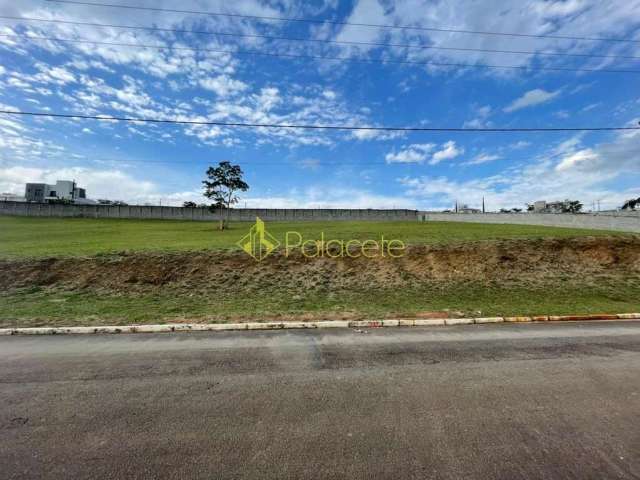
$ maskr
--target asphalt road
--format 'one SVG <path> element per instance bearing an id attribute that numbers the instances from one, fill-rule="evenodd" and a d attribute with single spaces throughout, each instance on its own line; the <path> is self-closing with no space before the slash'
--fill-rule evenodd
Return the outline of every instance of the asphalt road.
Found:
<path id="1" fill-rule="evenodd" d="M 0 337 L 0 478 L 168 478 L 177 479 L 200 478 L 310 478 L 583 479 L 640 478 L 640 322 L 601 322 L 595 323 L 460 326 L 456 327 L 376 329 L 361 333 L 352 330 L 92 336 Z"/>

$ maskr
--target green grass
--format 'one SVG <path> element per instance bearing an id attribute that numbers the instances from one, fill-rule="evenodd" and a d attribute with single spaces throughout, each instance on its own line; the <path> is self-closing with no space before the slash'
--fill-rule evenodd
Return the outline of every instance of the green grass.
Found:
<path id="1" fill-rule="evenodd" d="M 235 243 L 249 230 L 250 223 L 232 223 L 231 228 L 222 232 L 217 230 L 215 222 L 200 222 L 157 220 L 140 220 L 12 217 L 0 216 L 0 257 L 34 257 L 92 255 L 123 251 L 167 251 L 213 249 L 237 249 Z M 501 225 L 443 222 L 343 222 L 267 222 L 267 230 L 281 241 L 287 231 L 298 231 L 307 239 L 318 239 L 323 230 L 326 239 L 377 239 L 381 234 L 388 239 L 399 239 L 408 244 L 416 244 L 503 239 L 555 237 L 560 238 L 590 235 L 621 235 L 619 232 L 520 225 Z"/>
<path id="2" fill-rule="evenodd" d="M 444 289 L 429 288 L 367 291 L 344 291 L 321 294 L 315 293 L 298 297 L 271 291 L 269 295 L 254 294 L 249 302 L 245 294 L 235 294 L 203 296 L 148 294 L 125 296 L 78 292 L 54 292 L 36 288 L 0 295 L 0 301 L 5 306 L 0 316 L 0 328 L 61 325 L 92 325 L 146 323 L 166 323 L 187 319 L 191 321 L 221 322 L 237 320 L 265 320 L 310 315 L 318 319 L 328 319 L 350 315 L 356 318 L 383 318 L 388 315 L 397 316 L 410 316 L 420 312 L 450 310 L 469 315 L 526 315 L 635 312 L 639 310 L 640 287 L 636 285 L 606 283 L 597 287 L 583 288 L 578 286 L 561 288 L 553 287 L 532 289 L 522 287 L 512 288 L 489 287 L 479 284 L 458 285 Z"/>
<path id="3" fill-rule="evenodd" d="M 267 288 L 248 290 L 240 284 L 229 289 L 200 285 L 152 289 L 123 294 L 86 287 L 71 289 L 60 286 L 21 288 L 0 292 L 0 327 L 59 325 L 83 325 L 145 323 L 164 323 L 183 320 L 219 322 L 250 319 L 261 320 L 310 316 L 317 319 L 340 318 L 382 318 L 386 316 L 409 316 L 426 311 L 450 310 L 473 315 L 515 315 L 632 312 L 640 310 L 640 283 L 624 275 L 599 278 L 578 278 L 564 279 L 560 274 L 548 283 L 527 283 L 527 275 L 523 276 L 523 284 L 463 283 L 454 280 L 444 283 L 408 284 L 401 288 L 366 288 L 366 281 L 361 290 L 290 288 L 287 282 L 275 282 Z M 0 258 L 87 256 L 126 251 L 177 251 L 210 249 L 217 250 L 237 249 L 236 243 L 248 230 L 252 223 L 233 223 L 230 229 L 220 233 L 214 223 L 152 220 L 124 220 L 0 217 Z M 298 231 L 307 239 L 318 239 L 322 231 L 327 239 L 376 239 L 383 235 L 387 239 L 399 239 L 408 244 L 432 244 L 503 239 L 529 239 L 613 235 L 627 235 L 615 232 L 517 225 L 500 225 L 444 222 L 267 222 L 267 230 L 281 241 L 287 231 Z M 274 279 L 287 273 L 275 271 Z"/>

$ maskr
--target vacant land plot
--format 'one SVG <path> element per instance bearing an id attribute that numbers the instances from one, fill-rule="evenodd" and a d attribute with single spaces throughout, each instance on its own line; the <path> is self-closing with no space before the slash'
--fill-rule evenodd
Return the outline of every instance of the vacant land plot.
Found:
<path id="1" fill-rule="evenodd" d="M 0 216 L 0 257 L 15 257 L 74 256 L 127 251 L 173 251 L 210 249 L 237 250 L 236 242 L 250 229 L 251 223 L 233 222 L 230 229 L 221 232 L 217 230 L 217 223 L 157 220 L 126 220 L 104 219 L 4 217 Z M 619 233 L 603 231 L 520 225 L 510 225 L 439 222 L 268 222 L 267 230 L 279 239 L 284 238 L 286 232 L 294 230 L 300 232 L 304 238 L 318 239 L 321 232 L 325 232 L 326 237 L 346 240 L 378 238 L 382 234 L 387 238 L 398 239 L 412 245 L 505 239 L 564 238 L 582 236 L 625 235 Z"/>
<path id="2" fill-rule="evenodd" d="M 233 224 L 231 229 L 221 233 L 211 224 L 163 221 L 0 218 L 0 327 L 48 325 L 107 324 L 294 319 L 372 318 L 425 315 L 435 311 L 452 314 L 493 315 L 625 312 L 640 311 L 640 236 L 529 226 L 442 223 L 351 222 L 333 223 L 268 223 L 267 230 L 279 239 L 289 230 L 297 230 L 306 238 L 318 238 L 322 230 L 331 239 L 398 238 L 410 245 L 403 258 L 306 258 L 299 254 L 286 257 L 280 250 L 258 263 L 234 245 L 248 230 L 251 224 Z"/>

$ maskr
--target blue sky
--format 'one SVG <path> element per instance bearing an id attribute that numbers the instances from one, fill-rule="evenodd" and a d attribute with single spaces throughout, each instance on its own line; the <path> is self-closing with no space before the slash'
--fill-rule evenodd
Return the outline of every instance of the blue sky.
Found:
<path id="1" fill-rule="evenodd" d="M 640 57 L 640 1 L 436 1 L 432 0 L 325 2 L 264 1 L 120 0 L 108 3 L 215 12 L 347 22 L 586 37 L 636 39 L 632 42 L 583 41 L 379 28 L 321 23 L 285 22 L 65 4 L 40 0 L 0 1 L 0 15 L 55 20 L 240 34 L 246 36 L 226 36 L 0 19 L 0 99 L 3 109 L 28 111 L 233 122 L 451 127 L 555 127 L 636 125 L 640 119 L 640 74 L 549 71 L 540 68 L 640 70 L 640 59 L 550 55 L 541 53 Z M 352 132 L 137 124 L 0 116 L 0 192 L 22 193 L 26 182 L 74 178 L 94 198 L 120 199 L 135 203 L 181 204 L 184 200 L 202 201 L 200 184 L 207 166 L 225 160 L 242 165 L 251 188 L 241 199 L 240 206 L 269 207 L 450 208 L 456 200 L 478 207 L 485 196 L 488 208 L 519 207 L 538 199 L 580 198 L 588 209 L 597 199 L 607 209 L 640 195 L 640 133 L 537 133 L 533 134 Z M 521 70 L 338 61 L 244 55 L 246 50 L 295 55 L 343 57 L 347 59 L 503 65 L 529 67 Z M 263 35 L 321 40 L 535 52 L 523 54 L 272 40 L 245 35 Z M 113 46 L 17 38 L 15 34 L 128 44 Z M 175 47 L 170 50 L 143 48 L 139 45 Z M 194 51 L 194 47 L 231 53 Z"/>

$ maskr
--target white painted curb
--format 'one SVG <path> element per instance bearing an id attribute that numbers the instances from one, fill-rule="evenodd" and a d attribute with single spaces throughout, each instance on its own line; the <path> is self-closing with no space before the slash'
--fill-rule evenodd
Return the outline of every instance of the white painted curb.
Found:
<path id="1" fill-rule="evenodd" d="M 631 314 L 544 316 L 457 318 L 429 319 L 404 319 L 344 321 L 290 322 L 255 322 L 216 324 L 176 324 L 154 325 L 104 326 L 14 328 L 0 329 L 0 336 L 21 335 L 96 334 L 143 333 L 156 333 L 198 331 L 237 331 L 260 330 L 311 329 L 336 328 L 368 328 L 401 327 L 450 326 L 458 325 L 531 322 L 554 321 L 577 321 L 598 320 L 609 321 L 618 319 L 633 320 L 640 320 L 640 312 Z"/>
<path id="2" fill-rule="evenodd" d="M 496 323 L 500 323 L 504 322 L 504 318 L 502 317 L 482 317 L 480 318 L 474 318 L 474 323 L 479 324 Z"/>
<path id="3" fill-rule="evenodd" d="M 418 319 L 414 320 L 413 326 L 444 326 L 445 324 L 445 319 Z"/>
<path id="4" fill-rule="evenodd" d="M 445 325 L 462 325 L 471 324 L 475 323 L 473 318 L 453 318 L 451 319 L 445 319 Z"/>

